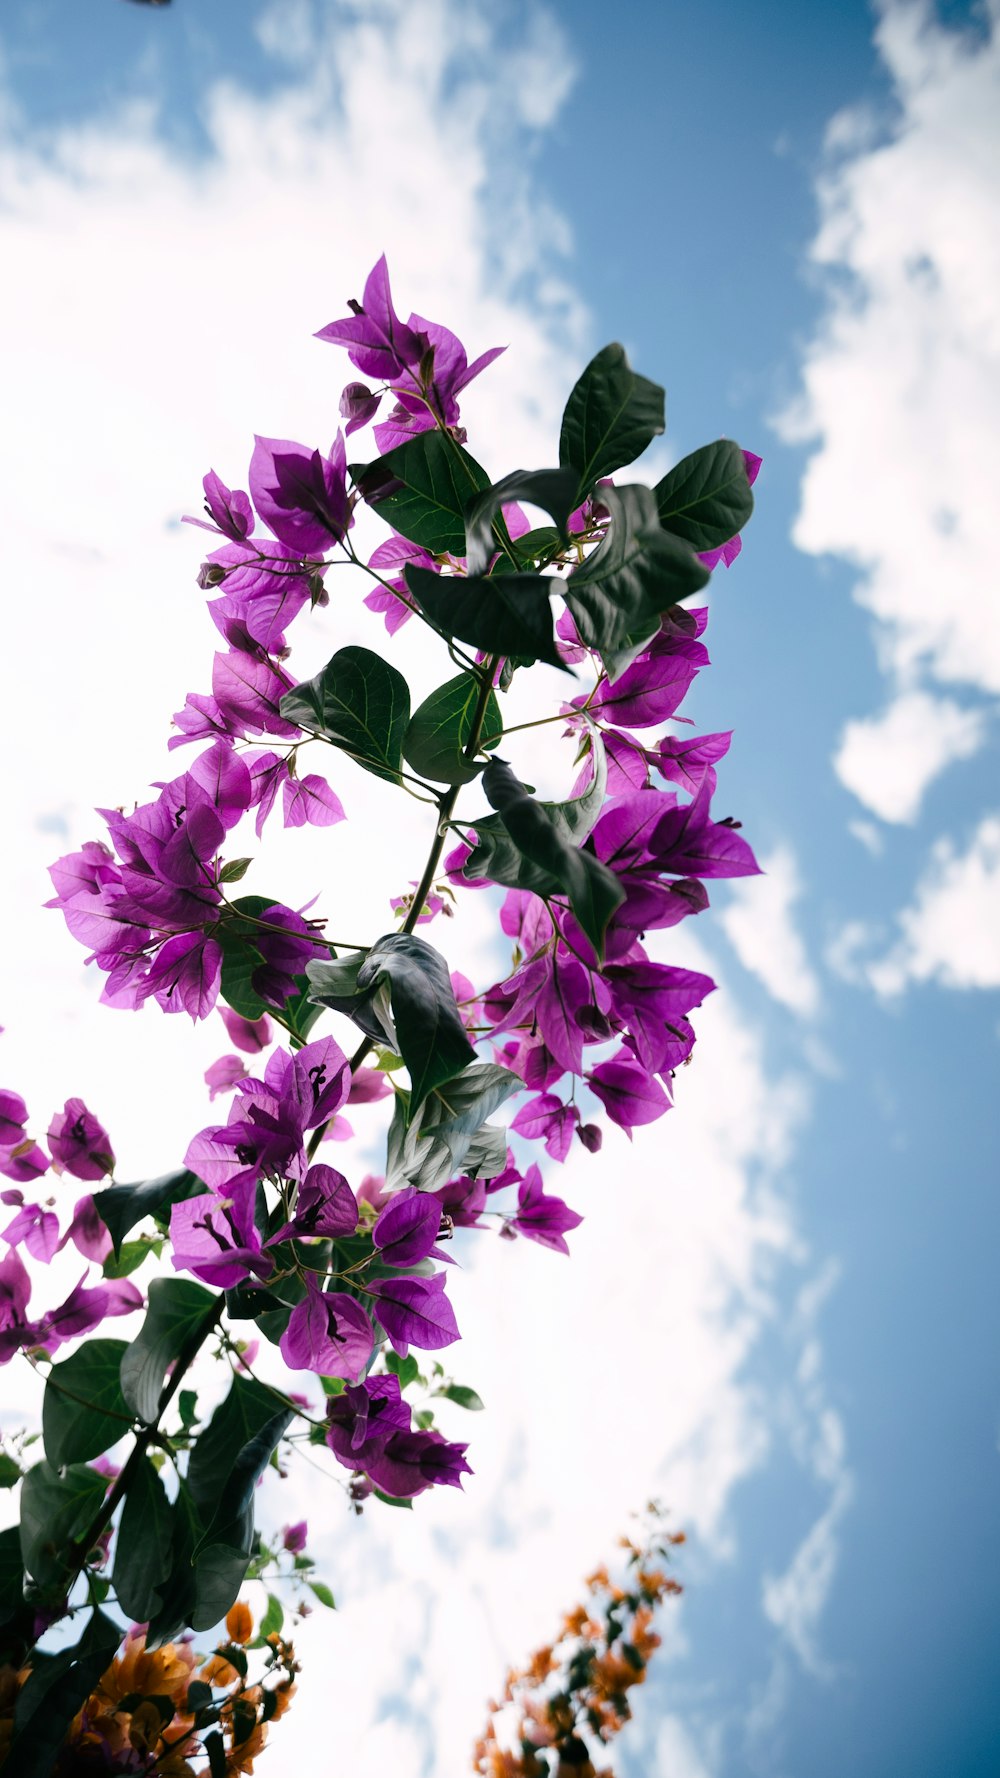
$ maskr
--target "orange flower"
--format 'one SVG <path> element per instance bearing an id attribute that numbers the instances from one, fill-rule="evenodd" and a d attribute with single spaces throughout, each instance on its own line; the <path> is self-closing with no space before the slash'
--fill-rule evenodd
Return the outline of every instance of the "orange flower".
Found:
<path id="1" fill-rule="evenodd" d="M 246 1644 L 253 1637 L 254 1621 L 249 1606 L 243 1601 L 239 1600 L 230 1608 L 226 1618 L 226 1628 L 231 1641 L 235 1643 Z"/>

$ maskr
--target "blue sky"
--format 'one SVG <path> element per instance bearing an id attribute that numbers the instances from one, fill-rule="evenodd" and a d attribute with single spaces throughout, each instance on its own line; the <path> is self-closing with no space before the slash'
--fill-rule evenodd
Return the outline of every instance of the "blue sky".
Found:
<path id="1" fill-rule="evenodd" d="M 552 4 L 547 12 L 422 0 L 411 5 L 179 0 L 160 10 L 109 0 L 11 0 L 0 23 L 0 227 L 7 264 L 25 268 L 0 299 L 15 352 L 11 459 L 14 574 L 56 603 L 65 643 L 54 663 L 44 610 L 17 614 L 12 737 L 37 728 L 37 674 L 59 690 L 75 745 L 46 723 L 14 811 L 24 843 L 8 900 L 28 930 L 56 829 L 84 839 L 89 805 L 133 796 L 162 769 L 164 723 L 208 655 L 187 545 L 175 527 L 210 459 L 237 468 L 251 429 L 325 439 L 338 393 L 309 341 L 386 247 L 400 300 L 453 322 L 476 349 L 507 337 L 511 406 L 484 392 L 478 418 L 503 470 L 518 452 L 542 460 L 564 390 L 589 349 L 620 336 L 641 369 L 667 384 L 669 457 L 726 433 L 766 458 L 742 559 L 712 592 L 712 659 L 686 708 L 705 729 L 735 728 L 716 807 L 739 817 L 770 874 L 714 899 L 696 937 L 723 987 L 668 1130 L 635 1147 L 659 1194 L 630 1230 L 660 1229 L 676 1319 L 655 1318 L 637 1248 L 624 1258 L 649 1335 L 617 1411 L 663 1421 L 615 1459 L 594 1451 L 629 1488 L 665 1488 L 693 1534 L 682 1564 L 687 1596 L 619 1757 L 625 1778 L 660 1769 L 690 1778 L 997 1771 L 998 1432 L 996 1131 L 1000 854 L 995 703 L 1000 677 L 989 444 L 1000 386 L 996 299 L 1000 50 L 995 11 L 911 3 L 796 6 Z M 340 1671 L 373 1714 L 351 1756 L 434 1777 L 460 1769 L 432 1749 L 468 1746 L 504 1660 L 535 1640 L 618 1528 L 585 1496 L 552 1560 L 562 1592 L 519 1620 L 535 1525 L 558 1525 L 561 1488 L 539 1421 L 467 1328 L 462 1376 L 493 1383 L 477 1519 L 363 1525 L 368 1543 L 328 1544 L 345 1605 L 337 1630 L 306 1628 L 299 1722 Z M 59 1089 L 107 1100 L 93 1046 L 128 1070 L 68 946 L 48 942 L 43 1001 L 15 966 L 4 1016 L 4 1072 L 52 1096 L 37 1059 L 48 1015 L 62 1021 Z M 496 1629 L 494 1678 L 484 1658 L 448 1693 L 436 1669 L 453 1656 L 457 1550 L 471 1599 Z M 198 1069 L 180 1039 L 146 1023 L 146 1076 L 174 1070 L 180 1118 L 205 1120 Z M 348 1646 L 400 1608 L 398 1639 L 380 1632 L 381 1685 L 354 1673 Z M 115 1126 L 131 1132 L 139 1168 L 169 1166 L 124 1088 Z M 559 1275 L 545 1369 L 558 1377 L 575 1283 Z M 518 1289 L 550 1290 L 552 1258 L 503 1254 Z M 604 1212 L 584 1164 L 564 1184 L 595 1224 Z M 598 1176 L 627 1200 L 635 1167 L 619 1146 Z M 128 651 L 141 666 L 115 673 L 116 727 L 93 697 Z M 511 1286 L 478 1267 L 480 1299 L 503 1314 Z M 577 1287 L 599 1312 L 601 1275 L 582 1252 Z M 490 1567 L 506 1513 L 508 1583 Z M 80 602 L 99 616 L 99 645 L 80 624 Z"/>

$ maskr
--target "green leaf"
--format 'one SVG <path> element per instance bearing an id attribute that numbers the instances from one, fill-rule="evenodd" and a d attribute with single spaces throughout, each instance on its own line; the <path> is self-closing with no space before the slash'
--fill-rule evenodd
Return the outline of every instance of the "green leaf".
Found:
<path id="1" fill-rule="evenodd" d="M 443 576 L 408 562 L 403 569 L 409 592 L 440 631 L 485 652 L 541 660 L 569 672 L 556 649 L 550 594 L 562 591 L 562 583 L 533 572 L 517 572 L 488 576 Z"/>
<path id="2" fill-rule="evenodd" d="M 483 787 L 492 806 L 497 810 L 500 827 L 488 829 L 485 842 L 481 830 L 485 823 L 475 823 L 479 843 L 465 865 L 465 875 L 480 875 L 509 886 L 533 887 L 536 893 L 565 892 L 575 916 L 600 957 L 608 921 L 625 896 L 618 877 L 592 853 L 580 849 L 550 807 L 533 799 L 505 761 L 494 759 L 483 773 Z"/>
<path id="3" fill-rule="evenodd" d="M 122 1640 L 123 1630 L 99 1609 L 92 1614 L 78 1644 L 52 1655 L 34 1651 L 31 1660 L 31 1673 L 18 1694 L 14 1715 L 14 1734 L 8 1746 L 6 1767 L 13 1778 L 50 1778 L 56 1766 L 58 1750 L 70 1723 L 113 1659 Z"/>
<path id="4" fill-rule="evenodd" d="M 557 535 L 565 537 L 567 520 L 577 505 L 577 470 L 564 467 L 531 472 L 516 470 L 473 499 L 466 508 L 467 567 L 470 575 L 478 575 L 484 570 L 500 544 L 506 541 L 506 528 L 499 538 L 493 523 L 503 504 L 523 500 L 546 511 L 554 519 Z"/>
<path id="5" fill-rule="evenodd" d="M 318 1581 L 308 1583 L 311 1589 L 317 1599 L 325 1606 L 330 1609 L 336 1609 L 335 1598 L 329 1586 L 325 1583 Z"/>
<path id="6" fill-rule="evenodd" d="M 388 1135 L 386 1181 L 392 1191 L 408 1184 L 430 1192 L 463 1170 L 476 1174 L 481 1169 L 489 1177 L 503 1170 L 506 1154 L 506 1131 L 485 1122 L 509 1096 L 524 1088 L 518 1076 L 497 1064 L 475 1063 L 431 1094 L 409 1120 L 405 1103 L 398 1097 Z"/>
<path id="7" fill-rule="evenodd" d="M 445 1398 L 470 1411 L 483 1411 L 485 1405 L 476 1391 L 466 1386 L 450 1383 L 432 1392 L 437 1396 Z"/>
<path id="8" fill-rule="evenodd" d="M 114 1279 L 128 1276 L 139 1268 L 150 1255 L 159 1258 L 164 1245 L 164 1237 L 144 1236 L 130 1242 L 123 1243 L 117 1258 L 112 1255 L 105 1261 L 102 1269 L 104 1277 Z"/>
<path id="9" fill-rule="evenodd" d="M 143 1457 L 130 1480 L 116 1541 L 112 1582 L 121 1609 L 136 1622 L 148 1622 L 163 1605 L 162 1585 L 171 1571 L 173 1519 L 163 1482 L 148 1458 Z"/>
<path id="10" fill-rule="evenodd" d="M 254 1646 L 263 1646 L 271 1634 L 280 1634 L 283 1627 L 284 1617 L 283 1608 L 279 1599 L 268 1593 L 266 1608 L 258 1627 L 258 1633 Z"/>
<path id="11" fill-rule="evenodd" d="M 611 526 L 597 548 L 563 585 L 562 591 L 584 645 L 599 649 L 607 660 L 638 631 L 647 639 L 657 629 L 661 613 L 705 585 L 710 575 L 689 545 L 661 528 L 653 491 L 639 485 L 602 489 L 601 500 L 611 514 Z M 615 660 L 615 673 L 624 669 L 621 659 Z"/>
<path id="12" fill-rule="evenodd" d="M 208 1315 L 216 1311 L 217 1297 L 192 1280 L 159 1277 L 152 1280 L 149 1287 L 147 1312 L 142 1326 L 121 1360 L 121 1386 L 127 1406 L 148 1425 L 155 1421 L 167 1367 L 178 1356 Z"/>
<path id="13" fill-rule="evenodd" d="M 412 1510 L 413 1503 L 411 1498 L 398 1498 L 388 1495 L 376 1486 L 373 1490 L 374 1497 L 389 1506 Z"/>
<path id="14" fill-rule="evenodd" d="M 218 1544 L 242 1551 L 248 1562 L 252 1549 L 254 1522 L 254 1491 L 281 1438 L 296 1414 L 295 1407 L 289 1406 L 272 1413 L 270 1418 L 236 1453 L 213 1515 L 202 1540 L 195 1550 L 196 1561 L 200 1561 L 208 1547 Z M 207 1623 L 195 1626 L 206 1629 Z"/>
<path id="15" fill-rule="evenodd" d="M 159 1590 L 163 1603 L 150 1619 L 146 1642 L 147 1649 L 154 1649 L 169 1641 L 180 1631 L 189 1627 L 197 1596 L 197 1583 L 193 1560 L 193 1551 L 202 1531 L 202 1524 L 185 1483 L 182 1479 L 176 1498 L 170 1508 L 171 1534 L 169 1572 Z"/>
<path id="16" fill-rule="evenodd" d="M 209 1770 L 210 1778 L 226 1778 L 226 1770 L 227 1764 L 224 1741 L 220 1732 L 216 1730 L 206 1736 L 203 1745 L 209 1761 Z"/>
<path id="17" fill-rule="evenodd" d="M 0 1531 L 0 1624 L 6 1623 L 23 1607 L 24 1589 L 24 1569 L 21 1551 L 20 1527 L 15 1525 Z"/>
<path id="18" fill-rule="evenodd" d="M 411 1111 L 437 1085 L 453 1077 L 474 1059 L 475 1052 L 464 1029 L 445 960 L 431 945 L 410 933 L 391 933 L 379 938 L 363 957 L 358 952 L 329 964 L 307 966 L 314 1001 L 348 1015 L 369 1037 L 388 1042 L 401 1054 L 411 1078 Z"/>
<path id="19" fill-rule="evenodd" d="M 142 1182 L 112 1186 L 94 1194 L 95 1206 L 111 1235 L 115 1253 L 120 1254 L 124 1238 L 135 1225 L 147 1216 L 160 1217 L 175 1203 L 200 1194 L 206 1189 L 191 1171 L 184 1169 Z"/>
<path id="20" fill-rule="evenodd" d="M 351 466 L 351 475 L 365 498 L 396 531 L 432 554 L 449 553 L 458 557 L 465 553 L 465 508 L 471 497 L 489 487 L 488 478 L 478 463 L 453 440 L 434 430 L 421 434 L 364 467 Z"/>
<path id="21" fill-rule="evenodd" d="M 230 1390 L 192 1447 L 187 1474 L 187 1481 L 194 1504 L 207 1520 L 214 1514 L 237 1455 L 267 1425 L 281 1405 L 274 1393 L 252 1378 L 234 1373 Z"/>
<path id="22" fill-rule="evenodd" d="M 21 1551 L 25 1569 L 43 1591 L 64 1589 L 74 1570 L 68 1546 L 87 1533 L 105 1497 L 106 1479 L 85 1465 L 72 1465 L 60 1474 L 45 1460 L 30 1469 L 22 1482 L 20 1529 Z"/>
<path id="23" fill-rule="evenodd" d="M 319 1379 L 324 1394 L 329 1397 L 339 1396 L 343 1392 L 345 1385 L 344 1379 L 327 1377 L 321 1375 Z"/>
<path id="24" fill-rule="evenodd" d="M 568 398 L 562 421 L 559 451 L 560 465 L 576 470 L 578 477 L 575 505 L 589 492 L 597 480 L 635 460 L 664 428 L 664 389 L 633 372 L 622 345 L 613 342 L 601 350 L 586 368 Z"/>
<path id="25" fill-rule="evenodd" d="M 186 1711 L 192 1713 L 212 1707 L 213 1701 L 213 1687 L 203 1680 L 194 1680 L 189 1683 L 186 1699 Z"/>
<path id="26" fill-rule="evenodd" d="M 381 983 L 388 982 L 394 1033 L 386 1033 L 404 1059 L 410 1078 L 410 1112 L 414 1111 L 430 1091 L 456 1076 L 475 1059 L 475 1052 L 462 1023 L 446 961 L 432 945 L 412 934 L 394 932 L 379 939 L 371 948 L 356 977 L 359 989 L 376 997 Z"/>
<path id="27" fill-rule="evenodd" d="M 177 1404 L 181 1424 L 185 1431 L 190 1431 L 197 1418 L 197 1395 L 195 1390 L 182 1390 L 178 1393 Z"/>
<path id="28" fill-rule="evenodd" d="M 129 1343 L 118 1339 L 99 1338 L 87 1341 L 70 1357 L 52 1366 L 46 1381 L 41 1412 L 45 1453 L 54 1468 L 85 1462 L 103 1453 L 129 1431 L 133 1419 L 122 1393 L 119 1368 Z"/>
<path id="29" fill-rule="evenodd" d="M 483 762 L 466 756 L 465 749 L 472 735 L 474 717 L 480 698 L 480 684 L 476 675 L 466 672 L 449 680 L 430 695 L 412 715 L 403 744 L 404 757 L 419 775 L 432 781 L 454 786 L 470 782 L 481 771 Z M 497 746 L 502 735 L 503 723 L 498 703 L 491 689 L 480 726 L 481 747 Z"/>
<path id="30" fill-rule="evenodd" d="M 6 1489 L 14 1486 L 20 1481 L 23 1472 L 14 1458 L 7 1453 L 0 1451 L 0 1489 Z"/>
<path id="31" fill-rule="evenodd" d="M 399 783 L 402 757 L 402 743 L 410 715 L 409 689 L 402 675 L 379 655 L 361 647 L 349 646 L 338 651 L 318 675 L 287 692 L 279 702 L 283 717 L 347 752 L 361 766 L 387 782 Z"/>
<path id="32" fill-rule="evenodd" d="M 391 1351 L 387 1351 L 384 1359 L 386 1370 L 398 1377 L 401 1391 L 405 1390 L 410 1384 L 418 1379 L 420 1374 L 418 1362 L 411 1352 L 405 1359 Z"/>
<path id="33" fill-rule="evenodd" d="M 242 880 L 253 860 L 248 856 L 228 861 L 219 872 L 218 880 L 220 884 L 228 884 Z"/>
<path id="34" fill-rule="evenodd" d="M 754 503 L 742 450 L 733 440 L 720 439 L 688 455 L 664 476 L 654 489 L 660 521 L 664 529 L 682 538 L 696 551 L 705 551 L 716 548 L 732 539 L 750 519 Z"/>

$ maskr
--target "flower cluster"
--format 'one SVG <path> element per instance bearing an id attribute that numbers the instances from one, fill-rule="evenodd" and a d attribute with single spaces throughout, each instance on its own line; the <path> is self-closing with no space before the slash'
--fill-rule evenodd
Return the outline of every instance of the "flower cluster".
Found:
<path id="1" fill-rule="evenodd" d="M 629 1692 L 646 1679 L 649 1661 L 662 1640 L 652 1627 L 656 1608 L 668 1597 L 677 1597 L 683 1589 L 662 1567 L 685 1534 L 665 1532 L 663 1509 L 655 1502 L 648 1506 L 641 1539 L 623 1537 L 619 1543 L 626 1553 L 622 1582 L 614 1581 L 603 1564 L 586 1579 L 587 1601 L 565 1614 L 559 1637 L 536 1651 L 523 1668 L 510 1670 L 501 1698 L 490 1705 L 491 1719 L 474 1752 L 473 1770 L 487 1778 L 566 1778 L 571 1773 L 587 1778 L 614 1778 L 610 1768 L 592 1763 L 599 1747 L 606 1747 L 630 1720 Z"/>
<path id="2" fill-rule="evenodd" d="M 307 1441 L 345 1468 L 344 1491 L 354 1511 L 372 1496 L 406 1504 L 433 1486 L 462 1486 L 468 1448 L 437 1427 L 439 1403 L 482 1407 L 433 1357 L 460 1338 L 447 1287 L 459 1231 L 497 1230 L 565 1254 L 581 1216 L 547 1186 L 531 1145 L 564 1162 L 574 1142 L 598 1151 L 606 1118 L 630 1134 L 670 1108 L 673 1076 L 695 1044 L 691 1015 L 715 986 L 707 975 L 653 957 L 650 937 L 707 908 L 709 882 L 758 869 L 736 822 L 711 811 L 729 733 L 685 734 L 679 706 L 707 660 L 704 610 L 690 605 L 715 564 L 734 560 L 760 460 L 723 439 L 682 460 L 652 489 L 619 476 L 663 428 L 663 390 L 636 373 L 617 344 L 598 353 L 568 396 L 555 467 L 491 479 L 467 450 L 458 398 L 502 348 L 474 359 L 445 326 L 396 311 L 383 258 L 348 315 L 319 331 L 369 381 L 343 388 L 338 434 L 328 452 L 286 439 L 256 438 L 244 491 L 206 474 L 204 528 L 214 543 L 198 574 L 220 642 L 208 690 L 187 695 L 169 748 L 195 747 L 187 768 L 137 807 L 101 810 L 107 832 L 51 866 L 55 906 L 102 975 L 106 1004 L 208 1018 L 218 1006 L 231 1045 L 204 1077 L 212 1101 L 229 1094 L 228 1116 L 195 1133 L 177 1170 L 132 1186 L 116 1183 L 109 1135 L 79 1098 L 51 1119 L 43 1147 L 15 1090 L 0 1093 L 0 1170 L 11 1182 L 0 1274 L 0 1363 L 22 1349 L 41 1367 L 66 1340 L 144 1306 L 133 1340 L 90 1342 L 47 1370 L 42 1461 L 26 1471 L 20 1552 L 26 1593 L 4 1636 L 25 1647 L 88 1586 L 100 1638 L 117 1633 L 96 1607 L 110 1585 L 123 1612 L 148 1626 L 149 1649 L 221 1618 L 259 1554 L 253 1506 L 256 1481 Z M 432 805 L 428 853 L 418 876 L 385 886 L 392 928 L 346 954 L 327 939 L 325 919 L 270 895 L 233 893 L 250 866 L 238 832 L 251 821 L 259 838 L 279 799 L 286 828 L 328 827 L 346 818 L 337 788 L 299 763 L 307 745 Z M 301 612 L 326 608 L 329 572 L 350 565 L 396 650 L 402 624 L 419 621 L 437 638 L 451 675 L 414 709 L 405 675 L 380 651 L 341 646 L 312 680 L 295 680 L 287 635 Z M 429 940 L 464 892 L 485 888 L 514 957 L 502 980 L 477 986 Z M 540 800 L 504 757 L 506 735 L 556 722 L 575 752 L 575 779 L 561 801 Z M 55 1309 L 32 1314 L 25 1254 L 44 1265 L 69 1241 L 99 1270 Z M 353 1111 L 383 1100 L 390 1113 L 380 1173 L 331 1165 L 321 1145 L 351 1142 Z M 530 723 L 505 721 L 505 696 L 538 663 L 576 689 Z M 201 1353 L 230 1365 L 230 1392 L 206 1419 L 188 1379 Z M 67 1218 L 41 1183 L 51 1171 L 93 1186 Z M 352 535 L 361 503 L 389 529 L 366 563 Z M 374 421 L 389 396 L 369 461 L 348 466 L 346 439 Z M 162 1254 L 168 1263 L 141 1291 L 129 1275 Z M 123 1464 L 97 1470 L 125 1432 L 134 1440 Z M 20 1709 L 34 1722 L 42 1683 L 31 1676 Z M 76 1672 L 81 1684 L 95 1657 L 82 1640 Z M 164 1449 L 173 1464 L 169 1491 L 154 1460 Z M 55 1539 L 35 1534 L 47 1513 L 61 1528 Z M 341 1041 L 313 1029 L 332 1015 Z"/>

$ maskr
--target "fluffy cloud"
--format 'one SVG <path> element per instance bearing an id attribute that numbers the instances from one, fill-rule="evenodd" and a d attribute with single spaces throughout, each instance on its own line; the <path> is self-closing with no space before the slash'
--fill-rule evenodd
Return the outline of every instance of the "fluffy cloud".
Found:
<path id="1" fill-rule="evenodd" d="M 783 845 L 761 860 L 763 877 L 732 883 L 727 903 L 718 918 L 742 965 L 758 977 L 776 1001 L 803 1017 L 812 1017 L 819 1010 L 820 986 L 794 921 L 793 910 L 802 893 L 796 858 L 790 846 Z"/>
<path id="2" fill-rule="evenodd" d="M 951 700 L 932 696 L 923 690 L 900 693 L 880 715 L 847 723 L 833 762 L 842 783 L 886 823 L 909 823 L 916 820 L 925 789 L 947 765 L 976 753 L 986 735 L 986 718 L 980 710 L 965 710 Z"/>
<path id="3" fill-rule="evenodd" d="M 934 982 L 953 989 L 1000 988 L 1000 815 L 990 815 L 981 822 L 964 853 L 947 838 L 937 842 L 912 904 L 899 915 L 899 935 L 889 950 L 877 955 L 877 936 L 863 922 L 852 923 L 840 933 L 829 960 L 847 979 L 865 982 L 886 999 L 900 995 L 910 984 Z"/>
<path id="4" fill-rule="evenodd" d="M 857 596 L 873 615 L 880 664 L 904 702 L 903 711 L 847 728 L 836 765 L 849 788 L 885 819 L 910 819 L 929 780 L 951 760 L 967 756 L 982 737 L 981 725 L 951 701 L 937 700 L 934 743 L 897 751 L 888 783 L 881 747 L 907 727 L 915 689 L 923 680 L 993 692 L 1000 688 L 1000 609 L 995 594 L 994 431 L 1000 396 L 1000 331 L 995 296 L 1000 277 L 995 151 L 1000 92 L 1000 41 L 996 0 L 983 9 L 981 30 L 946 30 L 936 23 L 928 0 L 901 0 L 884 6 L 875 36 L 897 101 L 889 126 L 860 111 L 834 120 L 820 189 L 821 225 L 811 252 L 828 294 L 825 323 L 805 355 L 802 398 L 781 422 L 787 438 L 819 443 L 806 468 L 794 541 L 806 552 L 841 554 L 861 572 Z"/>

